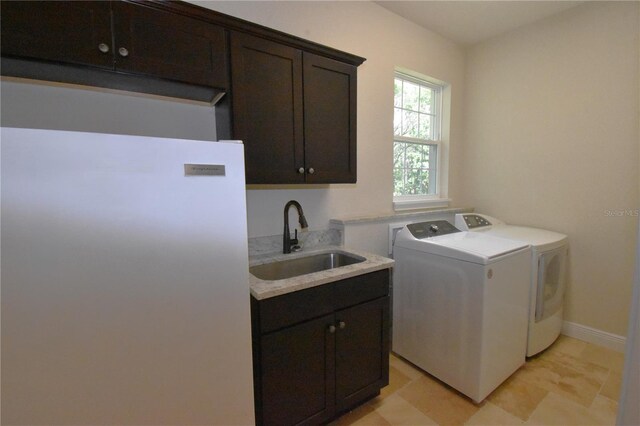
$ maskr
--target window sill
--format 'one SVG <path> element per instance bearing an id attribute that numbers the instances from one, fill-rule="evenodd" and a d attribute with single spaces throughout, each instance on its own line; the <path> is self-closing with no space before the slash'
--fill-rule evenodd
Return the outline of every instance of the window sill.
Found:
<path id="1" fill-rule="evenodd" d="M 394 211 L 401 211 L 417 209 L 429 208 L 448 207 L 451 200 L 444 198 L 419 198 L 415 199 L 394 199 L 393 204 Z"/>

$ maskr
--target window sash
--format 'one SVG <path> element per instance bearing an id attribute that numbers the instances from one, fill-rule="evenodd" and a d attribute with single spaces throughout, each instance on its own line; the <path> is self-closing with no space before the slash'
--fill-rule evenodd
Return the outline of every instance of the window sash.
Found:
<path id="1" fill-rule="evenodd" d="M 394 183 L 394 198 L 403 197 L 432 197 L 438 194 L 438 177 L 437 172 L 439 168 L 439 156 L 440 144 L 431 141 L 417 140 L 414 138 L 408 138 L 394 138 L 394 165 L 393 169 Z M 429 151 L 428 166 L 408 167 L 405 156 L 401 161 L 402 167 L 396 167 L 395 158 L 395 143 L 400 143 L 405 144 L 403 156 L 407 154 L 406 150 L 412 145 L 429 146 Z M 402 175 L 402 187 L 406 188 L 410 174 L 416 172 L 428 179 L 427 190 L 414 194 L 396 194 L 396 183 L 398 183 L 396 176 L 396 171 L 400 171 Z"/>
<path id="2" fill-rule="evenodd" d="M 394 118 L 396 109 L 400 111 L 401 115 L 405 111 L 422 115 L 433 117 L 432 123 L 431 134 L 424 140 L 435 141 L 439 141 L 441 138 L 441 122 L 442 100 L 442 86 L 401 73 L 397 72 L 396 71 L 394 79 L 405 81 L 424 87 L 432 91 L 432 103 L 433 109 L 431 113 L 421 112 L 419 106 L 417 110 L 409 109 L 404 107 L 404 90 L 402 90 L 400 106 L 396 106 L 394 100 Z M 399 134 L 394 131 L 395 137 L 407 137 L 402 135 L 402 133 Z M 401 124 L 401 133 L 403 127 Z"/>

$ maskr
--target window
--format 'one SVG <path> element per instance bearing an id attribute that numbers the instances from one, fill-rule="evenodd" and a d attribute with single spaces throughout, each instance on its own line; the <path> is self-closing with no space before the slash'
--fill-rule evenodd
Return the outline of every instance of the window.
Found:
<path id="1" fill-rule="evenodd" d="M 393 150 L 394 202 L 396 206 L 404 204 L 414 206 L 416 201 L 439 199 L 439 157 L 441 149 L 442 105 L 443 86 L 401 73 L 396 73 L 394 81 L 394 145 Z"/>

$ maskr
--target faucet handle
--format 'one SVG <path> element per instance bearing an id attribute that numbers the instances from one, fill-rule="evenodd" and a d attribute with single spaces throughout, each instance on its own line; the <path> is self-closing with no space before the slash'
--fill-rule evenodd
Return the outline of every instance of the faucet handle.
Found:
<path id="1" fill-rule="evenodd" d="M 297 236 L 297 229 L 295 229 L 294 232 L 294 238 L 290 240 L 291 246 L 291 251 L 293 252 L 297 252 L 302 250 L 302 246 L 299 243 Z"/>

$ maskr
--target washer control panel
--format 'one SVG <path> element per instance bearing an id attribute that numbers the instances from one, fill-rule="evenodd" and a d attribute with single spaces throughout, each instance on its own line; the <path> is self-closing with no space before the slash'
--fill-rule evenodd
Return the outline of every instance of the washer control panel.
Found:
<path id="1" fill-rule="evenodd" d="M 490 226 L 493 224 L 488 220 L 480 215 L 472 214 L 464 214 L 463 217 L 465 223 L 468 229 L 472 229 L 486 226 Z"/>
<path id="2" fill-rule="evenodd" d="M 447 221 L 443 220 L 439 220 L 435 221 L 432 221 L 408 224 L 407 228 L 416 239 L 424 239 L 441 235 L 451 234 L 452 233 L 459 232 L 461 231 Z"/>

